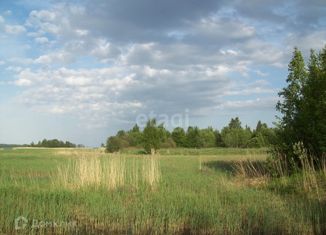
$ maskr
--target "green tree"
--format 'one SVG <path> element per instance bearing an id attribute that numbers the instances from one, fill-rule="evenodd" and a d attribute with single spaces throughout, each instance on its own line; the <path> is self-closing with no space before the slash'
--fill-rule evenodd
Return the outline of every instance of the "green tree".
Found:
<path id="1" fill-rule="evenodd" d="M 141 132 L 137 124 L 134 125 L 134 126 L 128 133 L 130 146 L 139 146 L 141 145 L 143 141 L 143 137 Z"/>
<path id="2" fill-rule="evenodd" d="M 208 128 L 200 130 L 200 135 L 202 146 L 203 147 L 215 147 L 216 145 L 216 137 L 214 131 L 212 127 L 208 127 Z"/>
<path id="3" fill-rule="evenodd" d="M 296 47 L 294 50 L 292 59 L 289 64 L 288 69 L 289 73 L 286 82 L 288 83 L 287 87 L 283 88 L 279 95 L 283 100 L 278 102 L 276 108 L 282 115 L 279 122 L 278 139 L 277 150 L 275 151 L 282 152 L 289 159 L 293 159 L 293 146 L 296 142 L 300 141 L 299 135 L 299 131 L 296 127 L 298 126 L 298 113 L 300 113 L 300 105 L 303 96 L 302 89 L 307 79 L 307 72 L 302 54 Z"/>
<path id="4" fill-rule="evenodd" d="M 179 127 L 176 127 L 172 132 L 172 138 L 176 144 L 177 147 L 186 147 L 186 134 L 183 128 Z"/>
<path id="5" fill-rule="evenodd" d="M 263 123 L 259 120 L 256 126 L 256 129 L 254 130 L 254 134 L 257 133 L 258 133 L 263 129 L 269 128 L 268 127 L 266 123 Z"/>
<path id="6" fill-rule="evenodd" d="M 326 81 L 326 45 L 321 52 L 317 55 L 315 51 L 311 50 L 310 58 L 308 66 L 308 78 L 303 88 L 303 100 L 300 112 L 300 115 L 298 115 L 297 128 L 298 126 L 301 135 L 299 137 L 303 143 L 306 149 L 318 159 L 320 159 L 326 151 Z"/>
<path id="7" fill-rule="evenodd" d="M 174 141 L 170 132 L 166 129 L 165 128 L 163 123 L 162 123 L 158 126 L 159 132 L 160 130 L 161 142 L 160 147 L 165 148 L 172 148 L 176 147 L 176 143 Z"/>
<path id="8" fill-rule="evenodd" d="M 270 146 L 275 143 L 276 135 L 274 129 L 267 127 L 269 126 L 265 123 L 263 123 L 259 120 L 256 126 L 256 128 L 253 132 L 252 138 L 250 139 L 248 143 L 248 147 L 266 147 Z"/>
<path id="9" fill-rule="evenodd" d="M 215 137 L 215 142 L 217 147 L 224 147 L 225 145 L 223 142 L 221 134 L 218 130 L 216 130 L 214 131 Z"/>
<path id="10" fill-rule="evenodd" d="M 228 125 L 229 128 L 232 129 L 241 129 L 241 127 L 242 129 L 240 120 L 237 116 L 236 118 L 232 119 L 234 118 L 231 118 L 230 123 Z"/>
<path id="11" fill-rule="evenodd" d="M 234 147 L 238 148 L 242 147 L 246 147 L 250 139 L 252 134 L 250 128 L 247 128 L 247 126 L 244 130 L 241 125 L 241 123 L 238 117 L 234 119 L 232 118 L 228 126 L 223 128 L 221 132 L 221 136 L 224 143 L 226 147 Z"/>
<path id="12" fill-rule="evenodd" d="M 200 131 L 198 127 L 190 127 L 192 126 L 188 127 L 186 135 L 186 143 L 187 147 L 199 148 L 203 147 L 203 141 L 200 135 Z"/>
<path id="13" fill-rule="evenodd" d="M 278 95 L 283 99 L 277 103 L 276 109 L 283 115 L 279 120 L 277 133 L 278 141 L 275 145 L 275 150 L 282 154 L 283 158 L 289 162 L 293 160 L 300 166 L 300 161 L 293 148 L 294 144 L 298 142 L 302 142 L 304 147 L 309 153 L 315 157 L 317 163 L 326 151 L 326 118 L 325 120 L 326 111 L 326 46 L 318 55 L 313 51 L 311 51 L 310 58 L 307 69 L 300 51 L 295 48 L 292 59 L 289 64 L 289 74 L 287 80 L 287 86 Z"/>
<path id="14" fill-rule="evenodd" d="M 146 152 L 149 153 L 155 153 L 160 147 L 160 146 L 164 139 L 164 132 L 162 129 L 162 127 L 158 127 L 155 119 L 149 119 L 147 123 L 145 129 L 144 127 L 143 136 L 143 146 Z"/>

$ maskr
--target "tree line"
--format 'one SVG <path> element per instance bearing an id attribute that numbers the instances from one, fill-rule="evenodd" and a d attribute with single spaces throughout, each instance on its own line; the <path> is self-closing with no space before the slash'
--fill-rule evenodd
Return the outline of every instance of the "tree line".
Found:
<path id="1" fill-rule="evenodd" d="M 63 141 L 56 139 L 46 140 L 48 139 L 44 139 L 35 144 L 33 141 L 30 145 L 30 147 L 38 147 L 55 148 L 61 147 L 64 148 L 71 148 L 82 147 L 81 145 L 77 145 L 68 141 Z"/>
<path id="2" fill-rule="evenodd" d="M 147 124 L 142 131 L 137 124 L 129 131 L 119 130 L 115 136 L 111 136 L 107 139 L 106 146 L 106 152 L 117 152 L 124 148 L 133 147 L 142 147 L 148 153 L 154 152 L 160 148 L 172 148 L 176 147 L 195 148 L 220 147 L 251 148 L 270 146 L 275 140 L 276 136 L 274 128 L 269 128 L 266 123 L 258 122 L 255 129 L 251 130 L 248 126 L 243 127 L 239 118 L 237 117 L 231 119 L 228 125 L 224 127 L 221 131 L 214 129 L 210 127 L 202 129 L 198 127 L 189 126 L 186 130 L 180 127 L 177 127 L 171 132 L 165 128 L 163 123 L 158 124 L 155 119 L 148 120 Z"/>

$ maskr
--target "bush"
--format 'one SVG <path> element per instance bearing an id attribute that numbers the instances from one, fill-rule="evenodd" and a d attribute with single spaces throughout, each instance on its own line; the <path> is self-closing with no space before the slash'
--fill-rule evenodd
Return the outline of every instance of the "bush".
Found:
<path id="1" fill-rule="evenodd" d="M 106 150 L 106 152 L 112 153 L 115 152 L 119 152 L 123 147 L 127 147 L 129 143 L 122 139 L 117 136 L 112 136 L 107 139 Z"/>

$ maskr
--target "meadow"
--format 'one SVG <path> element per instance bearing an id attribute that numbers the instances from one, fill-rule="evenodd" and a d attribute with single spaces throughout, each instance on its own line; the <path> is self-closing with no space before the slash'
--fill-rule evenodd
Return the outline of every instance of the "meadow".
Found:
<path id="1" fill-rule="evenodd" d="M 291 176 L 271 177 L 265 172 L 266 149 L 225 149 L 221 148 L 203 149 L 163 149 L 155 156 L 143 155 L 136 149 L 127 150 L 119 154 L 108 154 L 100 149 L 46 149 L 18 148 L 0 150 L 0 234 L 321 234 L 326 231 L 325 173 L 315 173 L 314 177 L 304 174 L 295 174 Z"/>

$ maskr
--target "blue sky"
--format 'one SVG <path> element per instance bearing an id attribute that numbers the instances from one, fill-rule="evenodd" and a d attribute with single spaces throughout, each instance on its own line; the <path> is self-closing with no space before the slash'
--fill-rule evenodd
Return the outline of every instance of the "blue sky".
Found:
<path id="1" fill-rule="evenodd" d="M 57 138 L 96 147 L 119 129 L 129 129 L 141 115 L 158 117 L 164 115 L 171 119 L 177 115 L 188 115 L 189 120 L 186 124 L 202 127 L 212 126 L 219 129 L 228 123 L 231 117 L 239 116 L 243 124 L 254 127 L 259 119 L 271 125 L 275 119 L 275 105 L 278 99 L 277 93 L 285 84 L 288 63 L 295 45 L 308 57 L 310 48 L 321 49 L 326 43 L 326 2 L 322 0 L 273 1 L 209 0 L 205 1 L 189 0 L 133 0 L 29 1 L 25 0 L 11 1 L 1 0 L 0 8 L 0 143 L 28 143 L 45 138 Z"/>

